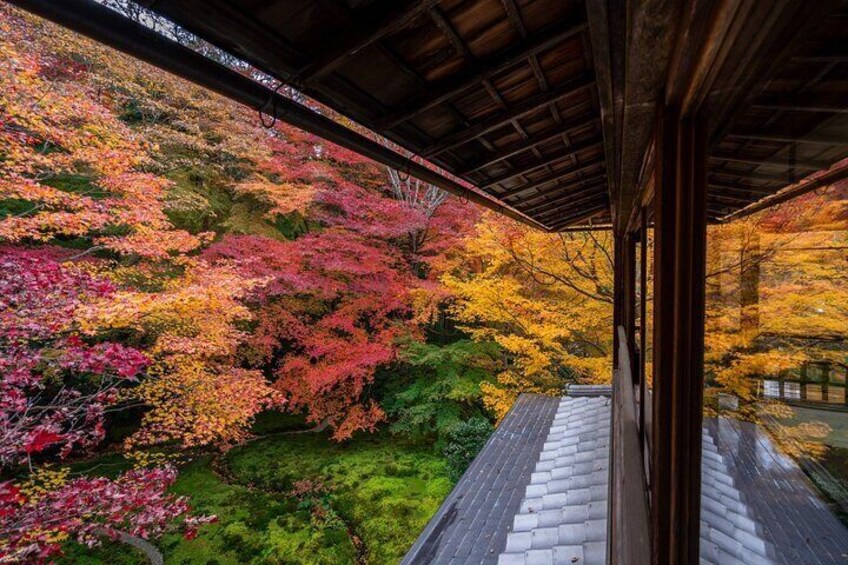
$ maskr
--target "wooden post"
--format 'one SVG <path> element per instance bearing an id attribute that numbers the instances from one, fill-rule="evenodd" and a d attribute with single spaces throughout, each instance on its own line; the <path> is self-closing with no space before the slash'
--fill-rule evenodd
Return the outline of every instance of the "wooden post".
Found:
<path id="1" fill-rule="evenodd" d="M 674 108 L 666 108 L 660 116 L 656 131 L 655 204 L 654 378 L 652 474 L 653 563 L 658 564 L 681 565 L 699 562 L 701 465 L 706 241 L 706 130 L 702 117 L 681 117 Z"/>
<path id="2" fill-rule="evenodd" d="M 635 345 L 636 311 L 636 240 L 637 234 L 629 233 L 623 239 L 624 248 L 623 252 L 624 286 L 623 324 L 626 334 L 628 351 L 632 352 L 636 351 Z M 631 365 L 630 369 L 633 386 L 638 385 L 639 373 L 637 369 L 638 355 L 630 354 Z"/>
<path id="3" fill-rule="evenodd" d="M 620 335 L 618 328 L 624 325 L 624 314 L 625 310 L 624 299 L 625 294 L 624 289 L 625 285 L 624 276 L 625 271 L 624 266 L 625 261 L 623 255 L 625 246 L 624 243 L 624 236 L 617 233 L 614 236 L 613 306 L 613 361 L 615 369 L 620 369 L 619 363 Z"/>
<path id="4" fill-rule="evenodd" d="M 640 403 L 639 426 L 643 452 L 648 449 L 648 432 L 646 428 L 647 412 L 650 409 L 646 375 L 647 353 L 647 332 L 648 328 L 647 319 L 647 274 L 648 262 L 647 258 L 648 250 L 647 242 L 648 236 L 647 226 L 648 222 L 648 209 L 643 207 L 641 211 L 640 236 L 640 303 L 639 307 L 640 339 L 639 349 L 640 353 L 639 373 L 640 393 Z M 651 475 L 646 471 L 649 481 Z"/>
<path id="5" fill-rule="evenodd" d="M 615 235 L 614 272 L 614 328 L 623 327 L 625 331 L 626 343 L 629 351 L 633 351 L 633 347 L 635 343 L 635 324 L 636 306 L 635 301 L 636 297 L 635 288 L 635 240 L 632 234 Z M 614 352 L 619 351 L 620 337 L 617 329 L 614 333 Z M 615 359 L 616 367 L 620 369 L 617 358 Z M 638 377 L 634 375 L 634 379 Z"/>
<path id="6" fill-rule="evenodd" d="M 828 388 L 830 377 L 831 371 L 831 367 L 829 363 L 825 363 L 821 365 L 822 370 L 822 374 L 821 393 L 823 402 L 829 402 L 829 393 Z"/>
<path id="7" fill-rule="evenodd" d="M 800 372 L 800 383 L 799 387 L 800 391 L 800 400 L 804 401 L 807 400 L 807 378 L 808 364 L 804 363 L 801 367 Z"/>

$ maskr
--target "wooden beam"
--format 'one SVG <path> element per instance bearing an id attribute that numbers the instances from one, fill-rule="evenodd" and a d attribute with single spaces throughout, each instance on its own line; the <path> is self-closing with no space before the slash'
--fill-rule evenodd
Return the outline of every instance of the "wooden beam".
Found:
<path id="1" fill-rule="evenodd" d="M 520 201 L 521 205 L 528 206 L 533 202 L 543 197 L 548 197 L 552 195 L 564 195 L 563 189 L 567 193 L 576 196 L 580 196 L 591 191 L 595 191 L 608 180 L 605 172 L 599 175 L 590 177 L 583 177 L 571 182 L 559 180 L 554 186 L 539 191 Z M 528 189 L 539 186 L 544 186 L 545 183 L 528 187 Z"/>
<path id="2" fill-rule="evenodd" d="M 773 173 L 762 171 L 735 171 L 723 169 L 718 169 L 713 165 L 709 170 L 709 175 L 715 175 L 735 177 L 735 181 L 753 181 L 776 182 L 785 183 L 789 182 L 788 177 L 785 173 Z"/>
<path id="3" fill-rule="evenodd" d="M 583 164 L 577 168 L 557 173 L 552 177 L 544 179 L 506 191 L 498 196 L 503 199 L 511 197 L 524 191 L 558 181 L 562 179 L 599 166 L 604 164 L 603 159 L 598 159 L 591 162 Z"/>
<path id="4" fill-rule="evenodd" d="M 421 157 L 429 159 L 473 140 L 487 133 L 504 126 L 515 120 L 546 106 L 577 94 L 594 85 L 593 75 L 586 75 L 557 87 L 546 93 L 541 93 L 526 99 L 508 111 L 499 113 L 483 121 L 445 137 L 420 152 Z"/>
<path id="5" fill-rule="evenodd" d="M 614 69 L 617 63 L 622 66 L 621 91 L 615 93 L 616 113 L 616 134 L 619 143 L 614 154 L 617 162 L 610 165 L 616 167 L 618 178 L 618 190 L 612 203 L 616 231 L 621 232 L 625 231 L 634 207 L 639 205 L 640 174 L 643 166 L 645 153 L 651 141 L 657 104 L 662 104 L 662 92 L 668 76 L 668 68 L 675 50 L 675 37 L 682 36 L 677 30 L 680 17 L 689 3 L 671 0 L 663 0 L 647 2 L 618 2 L 610 0 L 607 5 L 614 10 L 619 4 L 625 13 L 622 28 L 616 31 L 623 36 L 623 45 L 618 46 L 624 61 L 613 60 Z"/>
<path id="6" fill-rule="evenodd" d="M 562 216 L 565 212 L 569 215 L 577 215 L 583 212 L 596 209 L 599 207 L 608 208 L 609 203 L 605 191 L 600 190 L 592 194 L 585 195 L 580 198 L 574 199 L 569 195 L 550 200 L 535 206 L 536 211 L 527 213 L 544 222 L 552 216 L 557 215 Z"/>
<path id="7" fill-rule="evenodd" d="M 611 202 L 616 203 L 620 183 L 617 151 L 620 147 L 621 137 L 616 131 L 617 119 L 621 120 L 621 115 L 616 115 L 617 110 L 623 105 L 623 96 L 616 98 L 623 88 L 624 68 L 622 56 L 624 36 L 619 28 L 624 20 L 624 2 L 612 2 L 608 0 L 594 0 L 586 3 L 593 68 L 596 72 L 598 87 L 597 91 L 606 166 L 609 173 L 608 190 Z M 613 209 L 614 223 L 617 210 Z"/>
<path id="8" fill-rule="evenodd" d="M 606 192 L 597 190 L 593 193 L 589 193 L 579 198 L 574 198 L 572 194 L 566 194 L 560 197 L 550 199 L 534 206 L 535 211 L 526 213 L 538 218 L 542 218 L 561 213 L 564 207 L 572 207 L 576 209 L 571 213 L 576 213 L 602 205 L 608 205 Z"/>
<path id="9" fill-rule="evenodd" d="M 447 18 L 443 11 L 436 4 L 428 10 L 428 14 L 435 24 L 449 40 L 453 46 L 455 51 L 469 63 L 473 61 L 474 57 L 470 50 L 452 24 Z"/>
<path id="10" fill-rule="evenodd" d="M 565 228 L 561 228 L 556 231 L 560 232 L 560 233 L 577 232 L 604 231 L 612 231 L 613 227 L 611 223 L 605 223 L 601 224 L 576 225 L 571 225 Z"/>
<path id="11" fill-rule="evenodd" d="M 739 155 L 724 153 L 714 153 L 708 158 L 715 160 L 764 166 L 780 166 L 788 168 L 802 168 L 812 170 L 816 170 L 824 168 L 829 164 L 827 161 L 810 159 L 798 159 L 791 163 L 789 158 L 777 157 L 761 157 Z"/>
<path id="12" fill-rule="evenodd" d="M 748 205 L 752 203 L 757 199 L 756 196 L 749 198 L 741 198 L 737 196 L 733 196 L 722 194 L 712 193 L 708 195 L 707 201 L 710 202 L 716 201 L 721 202 L 726 202 L 735 205 L 740 204 L 744 205 Z"/>
<path id="13" fill-rule="evenodd" d="M 362 22 L 349 26 L 351 33 L 342 38 L 323 54 L 317 57 L 298 72 L 295 82 L 304 84 L 316 81 L 325 76 L 337 68 L 349 58 L 385 37 L 399 31 L 408 25 L 417 17 L 439 2 L 439 0 L 409 0 L 404 2 L 396 1 L 391 9 L 384 10 L 381 15 L 367 22 Z"/>
<path id="14" fill-rule="evenodd" d="M 651 470 L 653 537 L 653 562 L 657 565 L 686 565 L 699 562 L 703 380 L 706 242 L 706 147 L 707 129 L 701 116 L 681 119 L 676 110 L 668 109 L 661 113 L 657 128 L 656 170 L 654 204 L 655 239 L 654 316 L 653 436 Z"/>
<path id="15" fill-rule="evenodd" d="M 502 148 L 492 155 L 471 164 L 458 172 L 458 176 L 464 176 L 529 150 L 537 146 L 560 138 L 572 132 L 584 129 L 596 122 L 596 118 L 589 118 L 574 120 L 569 124 L 556 124 L 524 140 L 519 141 Z"/>
<path id="16" fill-rule="evenodd" d="M 710 181 L 708 184 L 708 189 L 715 189 L 719 191 L 730 191 L 740 193 L 758 195 L 769 195 L 774 193 L 778 189 L 771 189 L 763 187 L 757 187 L 719 183 Z"/>
<path id="17" fill-rule="evenodd" d="M 417 99 L 401 110 L 378 122 L 377 127 L 381 130 L 391 129 L 480 84 L 484 81 L 493 78 L 511 67 L 536 54 L 549 49 L 584 30 L 586 26 L 585 22 L 574 21 L 555 27 L 525 40 L 495 55 L 479 60 L 470 68 L 433 84 L 429 87 L 425 97 Z"/>
<path id="18" fill-rule="evenodd" d="M 604 182 L 606 182 L 606 176 L 593 179 L 588 179 L 579 185 L 575 190 L 573 186 L 564 186 L 560 185 L 534 195 L 527 199 L 515 204 L 522 209 L 530 213 L 534 213 L 547 206 L 558 203 L 563 200 L 572 200 L 576 202 L 584 200 L 586 196 L 596 196 L 603 187 Z"/>
<path id="19" fill-rule="evenodd" d="M 599 190 L 600 186 L 596 186 L 591 189 L 583 190 L 575 192 L 563 193 L 562 195 L 546 199 L 538 203 L 531 206 L 519 207 L 522 213 L 530 214 L 534 216 L 545 216 L 551 210 L 560 208 L 564 206 L 575 206 L 598 200 L 607 197 L 605 191 Z"/>
<path id="20" fill-rule="evenodd" d="M 753 104 L 749 107 L 756 110 L 785 111 L 793 112 L 816 113 L 848 114 L 848 107 L 844 106 L 828 105 L 806 105 L 786 103 L 772 103 L 770 104 Z"/>
<path id="21" fill-rule="evenodd" d="M 819 174 L 812 175 L 791 186 L 781 190 L 772 196 L 765 198 L 722 219 L 723 222 L 747 216 L 792 199 L 822 187 L 844 180 L 848 177 L 848 160 L 843 160 L 826 171 Z"/>
<path id="22" fill-rule="evenodd" d="M 601 146 L 601 141 L 590 140 L 573 145 L 567 149 L 568 153 L 561 153 L 544 159 L 540 161 L 533 162 L 519 169 L 515 169 L 501 176 L 489 179 L 482 188 L 488 188 L 519 176 L 524 175 L 554 164 L 565 159 L 571 158 L 578 153 L 585 150 Z M 573 171 L 583 170 L 586 167 L 582 167 Z M 596 160 L 593 164 L 597 164 Z"/>
<path id="23" fill-rule="evenodd" d="M 502 3 L 512 24 L 521 37 L 526 37 L 526 29 L 518 7 L 517 6 L 514 0 L 502 0 Z"/>
<path id="24" fill-rule="evenodd" d="M 561 220 L 548 224 L 550 231 L 556 231 L 570 225 L 596 216 L 600 213 L 609 209 L 608 203 L 603 204 L 590 209 L 582 210 L 575 214 L 566 217 Z"/>
<path id="25" fill-rule="evenodd" d="M 789 144 L 792 143 L 816 145 L 824 145 L 828 146 L 833 145 L 848 144 L 848 140 L 845 135 L 818 133 L 814 132 L 800 136 L 793 136 L 777 133 L 730 133 L 727 138 L 734 139 L 760 141 Z"/>

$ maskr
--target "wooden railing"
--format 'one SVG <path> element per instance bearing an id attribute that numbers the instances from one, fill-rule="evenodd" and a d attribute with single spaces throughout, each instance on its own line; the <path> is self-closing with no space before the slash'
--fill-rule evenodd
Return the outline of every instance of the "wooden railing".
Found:
<path id="1" fill-rule="evenodd" d="M 618 361 L 613 380 L 610 480 L 610 495 L 608 548 L 609 562 L 615 565 L 637 565 L 648 564 L 651 560 L 649 517 L 647 486 L 643 464 L 643 456 L 640 444 L 633 385 L 631 360 L 624 328 L 618 327 L 619 342 Z"/>

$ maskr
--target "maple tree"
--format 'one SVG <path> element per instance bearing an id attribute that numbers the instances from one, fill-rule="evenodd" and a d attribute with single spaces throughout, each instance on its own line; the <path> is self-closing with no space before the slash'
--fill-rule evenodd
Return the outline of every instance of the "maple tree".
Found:
<path id="1" fill-rule="evenodd" d="M 4 400 L 0 406 L 0 470 L 24 463 L 32 470 L 37 462 L 53 452 L 63 459 L 76 449 L 92 448 L 104 438 L 105 412 L 118 406 L 121 389 L 137 385 L 151 360 L 140 351 L 111 341 L 92 341 L 78 329 L 76 321 L 79 311 L 91 302 L 109 297 L 117 290 L 111 283 L 58 261 L 66 252 L 49 248 L 37 250 L 7 248 L 0 250 L 0 393 Z M 23 481 L 0 481 L 0 560 L 40 562 L 60 551 L 62 542 L 72 537 L 82 543 L 95 544 L 103 536 L 129 535 L 145 538 L 158 536 L 178 517 L 188 513 L 187 500 L 166 493 L 175 476 L 174 469 L 161 467 L 128 472 L 115 479 L 69 479 L 67 470 L 54 471 L 38 469 Z"/>
<path id="2" fill-rule="evenodd" d="M 840 336 L 848 322 L 848 297 L 845 264 L 846 199 L 843 186 L 837 185 L 818 195 L 812 194 L 750 218 L 711 228 L 709 241 L 707 295 L 706 367 L 707 385 L 705 392 L 707 413 L 714 414 L 717 408 L 723 413 L 750 420 L 792 417 L 794 409 L 779 399 L 762 395 L 762 379 L 775 379 L 798 371 L 811 362 L 827 362 L 845 366 L 845 353 Z M 829 429 L 821 423 L 811 422 L 798 425 L 782 425 L 783 435 L 793 439 L 783 447 L 794 452 L 817 456 L 823 449 L 814 441 L 826 436 Z M 731 395 L 734 400 L 731 404 L 718 402 L 721 395 Z"/>
<path id="3" fill-rule="evenodd" d="M 414 280 L 399 253 L 384 241 L 370 234 L 374 227 L 366 226 L 365 233 L 358 231 L 361 220 L 358 215 L 369 203 L 394 215 L 394 204 L 377 202 L 361 191 L 348 200 L 329 195 L 318 200 L 333 209 L 316 214 L 325 222 L 337 223 L 289 242 L 274 241 L 256 236 L 230 236 L 211 248 L 205 256 L 240 261 L 241 266 L 259 276 L 272 276 L 273 280 L 260 292 L 268 304 L 260 309 L 258 323 L 250 340 L 254 354 L 260 362 L 270 366 L 276 378 L 275 387 L 283 391 L 292 410 L 306 409 L 311 422 L 326 422 L 334 428 L 336 439 L 345 439 L 358 429 L 371 429 L 384 418 L 383 412 L 367 395 L 367 387 L 373 380 L 375 370 L 396 358 L 396 338 L 409 331 L 399 323 L 410 316 L 411 308 L 408 289 Z"/>
<path id="4" fill-rule="evenodd" d="M 495 341 L 509 356 L 509 366 L 498 375 L 498 384 L 484 383 L 484 401 L 500 418 L 506 413 L 519 392 L 528 391 L 558 394 L 567 382 L 608 382 L 611 369 L 612 263 L 610 252 L 612 241 L 610 236 L 581 233 L 546 234 L 486 214 L 454 259 L 454 267 L 442 276 L 442 282 L 455 295 L 453 313 L 475 339 Z"/>
<path id="5" fill-rule="evenodd" d="M 148 143 L 119 119 L 86 78 L 90 67 L 63 50 L 49 52 L 25 49 L 34 40 L 23 26 L 13 25 L 15 16 L 7 16 L 1 24 L 3 32 L 0 41 L 0 108 L 0 149 L 4 162 L 4 173 L 0 179 L 0 198 L 17 202 L 11 213 L 0 221 L 0 237 L 9 242 L 43 242 L 57 237 L 90 239 L 97 248 L 158 258 L 195 249 L 202 243 L 202 237 L 177 229 L 170 223 L 161 206 L 169 181 L 144 170 L 150 163 Z"/>
<path id="6" fill-rule="evenodd" d="M 158 537 L 171 526 L 175 518 L 182 517 L 188 538 L 196 535 L 196 527 L 215 519 L 207 516 L 189 516 L 188 498 L 171 495 L 167 490 L 176 478 L 176 471 L 172 466 L 128 471 L 115 479 L 103 478 L 71 478 L 67 469 L 56 471 L 44 471 L 31 477 L 23 484 L 15 485 L 10 481 L 0 482 L 0 559 L 10 562 L 46 563 L 48 559 L 60 553 L 62 544 L 71 539 L 89 546 L 98 545 L 103 537 L 128 539 L 137 538 L 146 539 Z"/>
<path id="7" fill-rule="evenodd" d="M 4 400 L 0 408 L 0 464 L 31 463 L 31 457 L 49 448 L 57 448 L 64 457 L 74 448 L 94 445 L 104 437 L 103 420 L 106 408 L 116 401 L 119 387 L 136 382 L 150 361 L 141 351 L 112 342 L 87 343 L 74 323 L 77 312 L 89 301 L 110 296 L 115 290 L 111 283 L 61 265 L 56 260 L 57 251 L 47 249 L 32 251 L 12 248 L 0 250 L 0 370 L 0 387 Z"/>
<path id="8" fill-rule="evenodd" d="M 135 290 L 120 290 L 80 312 L 80 326 L 85 333 L 120 330 L 137 332 L 141 338 L 152 339 L 152 344 L 146 351 L 152 360 L 146 379 L 126 395 L 151 407 L 143 416 L 140 429 L 128 441 L 128 446 L 153 444 L 176 440 L 188 447 L 212 443 L 229 444 L 243 439 L 253 415 L 280 402 L 260 372 L 239 367 L 235 363 L 236 349 L 246 336 L 236 325 L 250 319 L 251 314 L 240 301 L 261 281 L 242 277 L 233 266 L 224 264 L 211 266 L 204 262 L 187 260 L 182 276 L 162 282 L 162 288 L 154 293 Z"/>

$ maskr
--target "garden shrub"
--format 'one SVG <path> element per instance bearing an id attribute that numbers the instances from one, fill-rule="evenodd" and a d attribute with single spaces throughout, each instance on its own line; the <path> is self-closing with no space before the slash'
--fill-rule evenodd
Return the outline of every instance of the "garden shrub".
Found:
<path id="1" fill-rule="evenodd" d="M 444 449 L 444 454 L 447 459 L 449 476 L 454 481 L 458 481 L 467 468 L 483 447 L 493 430 L 492 424 L 487 420 L 481 417 L 475 417 L 452 428 L 448 434 L 449 440 L 447 445 Z"/>

